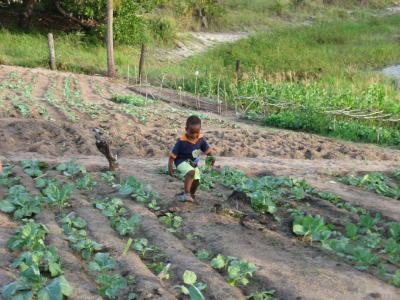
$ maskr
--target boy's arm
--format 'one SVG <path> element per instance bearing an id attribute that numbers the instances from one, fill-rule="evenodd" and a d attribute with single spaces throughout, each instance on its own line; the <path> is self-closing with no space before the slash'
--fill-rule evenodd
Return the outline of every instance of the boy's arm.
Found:
<path id="1" fill-rule="evenodd" d="M 174 160 L 171 156 L 169 159 L 168 166 L 169 175 L 172 176 L 174 176 L 174 167 L 173 169 Z"/>
<path id="2" fill-rule="evenodd" d="M 212 155 L 212 148 L 211 151 L 210 151 L 205 155 L 212 157 L 212 161 L 211 164 L 213 167 L 216 161 L 215 157 Z"/>
<path id="3" fill-rule="evenodd" d="M 169 155 L 168 168 L 169 174 L 170 176 L 174 176 L 174 162 L 178 155 L 180 146 L 180 142 L 179 139 L 171 151 Z"/>
<path id="4" fill-rule="evenodd" d="M 212 149 L 209 145 L 205 139 L 203 139 L 203 141 L 201 145 L 201 149 L 205 155 L 212 157 L 212 160 L 211 165 L 214 166 L 216 160 L 215 159 L 215 158 L 212 154 Z"/>

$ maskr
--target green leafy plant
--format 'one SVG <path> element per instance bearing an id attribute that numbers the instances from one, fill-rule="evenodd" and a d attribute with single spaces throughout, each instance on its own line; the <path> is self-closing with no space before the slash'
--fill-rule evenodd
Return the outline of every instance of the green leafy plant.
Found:
<path id="1" fill-rule="evenodd" d="M 32 197 L 26 190 L 24 186 L 20 185 L 15 185 L 10 188 L 8 193 L 4 199 L 0 203 L 0 210 L 3 212 L 13 214 L 14 219 L 21 219 L 27 217 L 31 217 L 36 214 L 40 212 L 43 202 L 42 198 L 39 196 Z"/>
<path id="2" fill-rule="evenodd" d="M 275 294 L 275 290 L 269 290 L 267 291 L 255 292 L 246 297 L 246 299 L 251 300 L 272 300 L 274 299 L 273 295 Z"/>
<path id="3" fill-rule="evenodd" d="M 127 210 L 123 206 L 122 200 L 117 198 L 110 199 L 112 200 L 104 199 L 96 200 L 94 203 L 95 207 L 101 210 L 103 214 L 109 218 L 114 229 L 118 231 L 120 235 L 126 236 L 127 235 L 133 235 L 140 227 L 140 214 L 133 214 L 128 220 L 127 215 Z"/>
<path id="4" fill-rule="evenodd" d="M 25 160 L 21 161 L 21 166 L 26 174 L 27 174 L 31 177 L 35 178 L 43 175 L 43 174 L 42 170 L 48 168 L 48 164 L 47 163 L 34 160 Z"/>
<path id="5" fill-rule="evenodd" d="M 235 257 L 228 256 L 227 258 L 220 254 L 219 253 L 216 257 L 211 260 L 211 266 L 216 269 L 223 271 L 224 269 L 228 275 L 228 283 L 233 286 L 240 285 L 248 285 L 252 276 L 257 269 L 255 265 L 239 259 Z"/>
<path id="6" fill-rule="evenodd" d="M 150 185 L 145 187 L 142 182 L 141 182 L 134 177 L 133 176 L 129 176 L 118 186 L 119 194 L 124 195 L 129 195 L 139 203 L 147 203 L 149 208 L 155 210 L 159 209 L 157 202 L 159 198 L 158 193 L 154 191 Z"/>
<path id="7" fill-rule="evenodd" d="M 5 186 L 3 187 L 9 188 L 20 183 L 20 178 L 15 176 L 13 176 L 13 170 L 15 166 L 14 164 L 6 164 L 3 166 L 3 170 L 0 174 L 0 185 Z"/>
<path id="8" fill-rule="evenodd" d="M 154 251 L 155 248 L 149 244 L 148 240 L 144 238 L 139 238 L 141 239 L 135 239 L 133 245 L 134 250 L 135 250 L 140 253 L 141 257 L 145 257 L 148 252 Z"/>
<path id="9" fill-rule="evenodd" d="M 400 269 L 398 269 L 395 273 L 395 274 L 391 280 L 390 281 L 391 284 L 395 286 L 400 287 Z"/>
<path id="10" fill-rule="evenodd" d="M 76 181 L 76 188 L 78 188 L 80 190 L 91 191 L 95 187 L 97 183 L 93 180 L 93 177 L 89 174 L 87 174 L 83 176 L 78 178 Z"/>
<path id="11" fill-rule="evenodd" d="M 86 174 L 86 168 L 77 164 L 76 160 L 72 160 L 70 161 L 65 163 L 61 163 L 61 164 L 57 166 L 56 170 L 60 172 L 62 172 L 63 175 L 67 177 L 72 177 L 81 174 Z"/>
<path id="12" fill-rule="evenodd" d="M 166 264 L 165 262 L 160 261 L 160 262 L 149 263 L 149 268 L 154 272 L 155 272 L 160 279 L 165 280 L 169 280 L 171 276 L 169 271 L 171 266 L 171 264 Z"/>
<path id="13" fill-rule="evenodd" d="M 43 195 L 45 196 L 49 204 L 56 205 L 61 208 L 65 207 L 69 205 L 69 201 L 73 190 L 72 186 L 68 184 L 64 184 L 60 186 L 57 182 L 50 182 L 47 187 L 43 190 L 42 191 Z"/>
<path id="14" fill-rule="evenodd" d="M 96 281 L 99 286 L 100 286 L 99 291 L 100 295 L 109 299 L 117 299 L 121 290 L 125 289 L 128 285 L 128 281 L 125 278 L 118 274 L 108 275 L 110 274 L 101 274 L 96 277 Z"/>
<path id="15" fill-rule="evenodd" d="M 206 289 L 207 286 L 203 283 L 197 281 L 197 276 L 194 272 L 187 270 L 184 273 L 182 278 L 183 280 L 184 285 L 176 285 L 175 288 L 178 288 L 181 292 L 182 293 L 189 296 L 191 300 L 204 300 L 205 298 L 203 294 L 202 295 L 202 290 Z"/>
<path id="16" fill-rule="evenodd" d="M 62 274 L 63 273 L 58 252 L 55 246 L 45 244 L 45 239 L 48 232 L 47 228 L 43 225 L 30 220 L 24 225 L 18 229 L 17 233 L 8 240 L 7 245 L 10 250 L 15 251 L 23 251 L 14 261 L 12 266 L 19 269 L 20 273 L 16 281 L 10 283 L 3 287 L 2 293 L 2 297 L 6 299 L 61 299 L 65 296 L 69 296 L 73 293 L 69 284 Z M 50 282 L 48 277 L 53 278 Z"/>
<path id="17" fill-rule="evenodd" d="M 9 239 L 7 243 L 7 247 L 11 250 L 22 250 L 26 249 L 33 250 L 38 250 L 44 248 L 45 246 L 44 240 L 48 233 L 48 229 L 45 225 L 37 223 L 30 219 L 24 226 L 20 227 L 14 235 Z"/>
<path id="18" fill-rule="evenodd" d="M 115 258 L 111 257 L 109 253 L 100 252 L 95 254 L 94 258 L 89 264 L 89 270 L 97 272 L 112 271 L 115 267 Z"/>
<path id="19" fill-rule="evenodd" d="M 305 216 L 296 216 L 293 222 L 293 227 L 292 225 L 293 232 L 297 235 L 303 236 L 310 239 L 312 241 L 322 241 L 326 240 L 331 236 L 332 232 L 328 226 L 325 223 L 324 219 L 318 215 L 314 217 L 310 215 Z"/>
<path id="20" fill-rule="evenodd" d="M 207 250 L 203 249 L 199 250 L 196 254 L 196 257 L 200 260 L 204 261 L 208 259 L 210 255 L 210 254 Z"/>
<path id="21" fill-rule="evenodd" d="M 378 172 L 374 172 L 361 176 L 357 176 L 353 175 L 345 176 L 338 179 L 343 183 L 354 186 L 362 187 L 370 191 L 372 191 L 378 194 L 396 199 L 400 199 L 400 186 L 396 184 L 390 184 L 389 179 L 384 173 Z"/>
<path id="22" fill-rule="evenodd" d="M 113 186 L 115 182 L 115 174 L 112 172 L 109 171 L 101 173 L 101 177 L 103 181 L 107 183 L 108 185 Z"/>
<path id="23" fill-rule="evenodd" d="M 172 213 L 166 213 L 166 214 L 160 217 L 159 220 L 167 226 L 169 231 L 174 233 L 175 232 L 179 231 L 183 223 L 183 218 Z"/>
<path id="24" fill-rule="evenodd" d="M 128 219 L 127 219 L 123 217 L 113 220 L 112 219 L 112 224 L 119 233 L 120 235 L 124 236 L 129 235 L 133 235 L 140 227 L 140 215 L 138 214 L 134 214 Z"/>
<path id="25" fill-rule="evenodd" d="M 137 106 L 145 106 L 146 104 L 145 99 L 142 97 L 135 95 L 119 95 L 113 94 L 111 100 L 114 102 L 119 103 L 123 103 L 132 105 Z"/>

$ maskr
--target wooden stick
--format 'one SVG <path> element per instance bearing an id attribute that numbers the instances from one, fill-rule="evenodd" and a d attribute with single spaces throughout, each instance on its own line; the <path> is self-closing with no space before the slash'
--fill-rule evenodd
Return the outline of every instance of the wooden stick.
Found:
<path id="1" fill-rule="evenodd" d="M 141 83 L 143 78 L 144 67 L 145 57 L 146 48 L 144 42 L 141 47 L 141 52 L 139 64 L 138 79 L 139 83 Z"/>
<path id="2" fill-rule="evenodd" d="M 52 33 L 48 33 L 48 39 L 49 55 L 50 59 L 49 60 L 50 69 L 52 70 L 56 70 L 55 50 L 54 46 L 54 42 L 53 35 Z"/>

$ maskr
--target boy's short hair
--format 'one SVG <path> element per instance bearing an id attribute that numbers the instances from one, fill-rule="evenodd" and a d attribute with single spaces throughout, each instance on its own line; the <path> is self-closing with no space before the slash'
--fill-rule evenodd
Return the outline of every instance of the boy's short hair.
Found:
<path id="1" fill-rule="evenodd" d="M 198 116 L 194 115 L 193 115 L 189 117 L 188 118 L 186 122 L 186 127 L 188 127 L 194 125 L 201 125 L 201 120 Z"/>

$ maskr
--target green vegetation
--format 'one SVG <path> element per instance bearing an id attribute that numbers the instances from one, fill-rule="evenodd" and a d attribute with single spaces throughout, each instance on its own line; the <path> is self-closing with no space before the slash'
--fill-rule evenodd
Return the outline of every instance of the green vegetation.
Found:
<path id="1" fill-rule="evenodd" d="M 131 95 L 113 95 L 111 100 L 117 103 L 123 103 L 141 107 L 141 106 L 145 106 L 145 100 L 143 97 Z"/>
<path id="2" fill-rule="evenodd" d="M 180 230 L 183 223 L 183 218 L 180 216 L 176 215 L 172 213 L 166 213 L 166 214 L 160 217 L 159 220 L 168 227 L 168 230 L 173 233 L 175 233 L 179 231 Z"/>
<path id="3" fill-rule="evenodd" d="M 99 286 L 99 294 L 108 299 L 117 299 L 120 295 L 121 291 L 134 281 L 133 277 L 129 276 L 125 277 L 119 274 L 113 273 L 116 264 L 114 259 L 108 252 L 104 252 L 104 246 L 88 238 L 87 228 L 87 224 L 85 220 L 72 212 L 66 215 L 60 217 L 60 222 L 62 225 L 64 232 L 67 237 L 72 249 L 80 254 L 85 261 L 92 260 L 88 264 L 88 269 L 96 275 L 96 281 Z"/>
<path id="4" fill-rule="evenodd" d="M 13 185 L 9 190 L 6 196 L 0 203 L 0 211 L 11 214 L 12 212 L 14 219 L 22 219 L 27 217 L 31 217 L 40 212 L 43 204 L 43 199 L 39 196 L 32 197 L 30 193 L 27 192 L 24 186 L 20 185 Z"/>
<path id="5" fill-rule="evenodd" d="M 0 173 L 0 185 L 5 187 L 8 188 L 9 188 L 20 183 L 20 178 L 15 176 L 13 176 L 13 170 L 15 166 L 14 164 L 7 164 L 3 166 L 3 171 L 4 172 Z"/>
<path id="6" fill-rule="evenodd" d="M 123 236 L 132 235 L 139 229 L 140 225 L 140 217 L 138 214 L 134 214 L 128 218 L 128 214 L 126 208 L 124 208 L 122 200 L 117 198 L 111 199 L 99 199 L 94 202 L 94 206 L 102 211 L 103 215 L 110 219 L 111 223 L 113 227 L 119 234 Z"/>
<path id="7" fill-rule="evenodd" d="M 12 266 L 20 271 L 19 277 L 14 281 L 3 287 L 2 292 L 3 299 L 61 299 L 65 296 L 70 296 L 72 293 L 72 289 L 64 276 L 57 249 L 52 245 L 46 245 L 45 240 L 49 230 L 43 224 L 35 223 L 32 219 L 24 225 L 20 227 L 15 235 L 8 240 L 7 245 L 10 250 L 18 253 L 19 255 L 14 261 Z"/>
<path id="8" fill-rule="evenodd" d="M 178 84 L 186 90 L 220 99 L 229 103 L 239 112 L 250 118 L 264 119 L 266 125 L 338 137 L 349 140 L 399 146 L 400 138 L 397 125 L 378 118 L 351 118 L 340 114 L 336 116 L 329 111 L 343 109 L 358 110 L 359 115 L 375 111 L 397 115 L 400 111 L 398 93 L 394 84 L 374 71 L 385 65 L 398 62 L 400 58 L 396 50 L 395 32 L 400 20 L 398 15 L 386 17 L 367 17 L 357 20 L 316 23 L 312 26 L 296 28 L 287 27 L 253 35 L 248 38 L 229 45 L 222 45 L 204 54 L 187 59 L 181 65 L 163 69 L 161 72 L 165 74 L 164 83 L 178 89 Z M 237 58 L 241 60 L 241 78 L 237 84 L 234 73 Z M 157 79 L 160 71 L 158 70 L 149 77 Z M 182 74 L 185 74 L 185 81 L 181 84 Z"/>
<path id="9" fill-rule="evenodd" d="M 182 293 L 189 296 L 191 300 L 204 300 L 205 298 L 202 293 L 202 290 L 205 290 L 207 287 L 207 285 L 201 282 L 197 281 L 197 276 L 194 272 L 187 270 L 186 270 L 183 275 L 182 277 L 184 285 L 176 285 L 175 288 L 178 288 L 181 292 Z"/>
<path id="10" fill-rule="evenodd" d="M 399 200 L 400 198 L 400 184 L 399 186 L 400 172 L 396 171 L 389 176 L 381 172 L 374 172 L 361 176 L 350 175 L 339 178 L 340 182 L 350 185 L 355 186 L 361 187 L 367 190 L 372 191 L 380 195 L 390 197 Z"/>
<path id="11" fill-rule="evenodd" d="M 72 295 L 72 289 L 68 282 L 63 275 L 63 270 L 57 248 L 46 243 L 46 238 L 49 232 L 46 226 L 35 222 L 32 218 L 41 211 L 45 201 L 44 197 L 38 195 L 34 197 L 23 185 L 20 185 L 20 179 L 13 176 L 13 171 L 14 165 L 6 165 L 3 173 L 0 174 L 1 180 L 6 180 L 3 185 L 9 188 L 8 192 L 5 198 L 0 201 L 0 211 L 10 214 L 17 220 L 23 219 L 24 224 L 20 226 L 15 234 L 7 241 L 7 246 L 10 251 L 14 252 L 16 257 L 11 266 L 19 271 L 16 280 L 2 287 L 1 296 L 5 299 L 61 299 Z M 21 166 L 28 175 L 35 177 L 42 175 L 42 169 L 47 168 L 47 165 L 37 161 L 22 161 Z"/>
<path id="12" fill-rule="evenodd" d="M 211 260 L 211 265 L 212 267 L 221 271 L 226 271 L 228 276 L 228 283 L 233 286 L 242 285 L 246 286 L 250 283 L 250 279 L 254 273 L 257 269 L 255 265 L 231 256 L 225 257 L 220 254 Z"/>
<path id="13" fill-rule="evenodd" d="M 286 177 L 265 176 L 261 178 L 249 177 L 240 171 L 226 167 L 221 172 L 213 171 L 202 174 L 211 180 L 220 183 L 226 187 L 245 194 L 248 199 L 248 204 L 257 212 L 268 214 L 272 214 L 279 224 L 281 219 L 293 218 L 291 229 L 293 233 L 301 237 L 306 242 L 319 242 L 322 248 L 332 252 L 354 264 L 354 267 L 360 270 L 366 270 L 371 269 L 379 274 L 381 278 L 393 284 L 396 274 L 393 268 L 398 268 L 398 256 L 400 252 L 400 224 L 393 222 L 383 224 L 380 214 L 373 214 L 362 208 L 357 207 L 347 203 L 339 197 L 314 189 L 304 180 L 297 180 Z M 316 197 L 323 201 L 328 201 L 340 208 L 358 215 L 358 223 L 346 223 L 343 227 L 334 225 L 327 222 L 320 215 L 314 215 L 309 211 L 310 206 L 301 203 L 310 197 Z M 212 259 L 212 267 L 219 269 L 226 265 L 224 257 L 220 255 Z"/>

